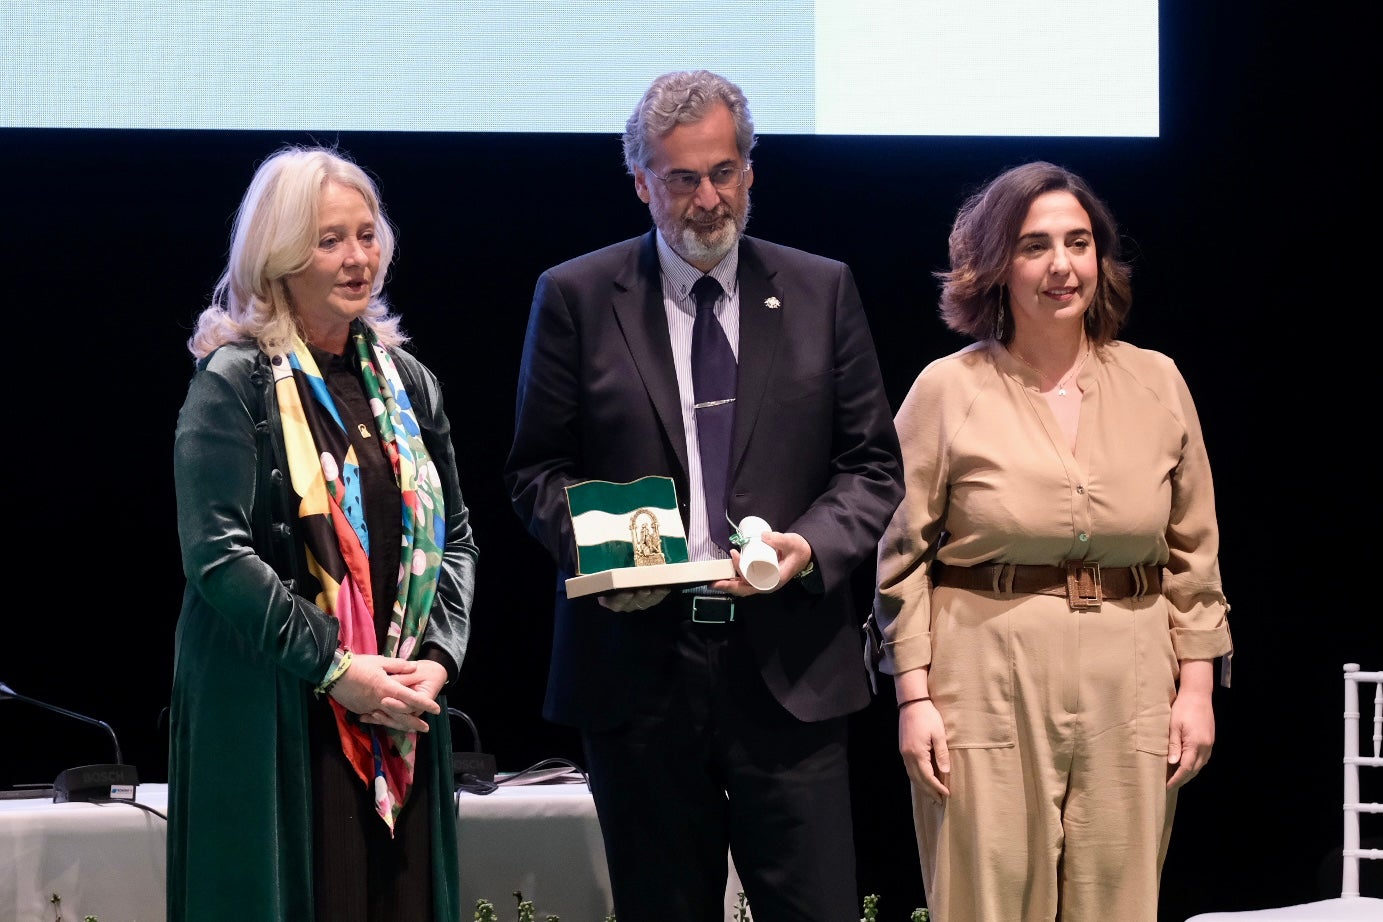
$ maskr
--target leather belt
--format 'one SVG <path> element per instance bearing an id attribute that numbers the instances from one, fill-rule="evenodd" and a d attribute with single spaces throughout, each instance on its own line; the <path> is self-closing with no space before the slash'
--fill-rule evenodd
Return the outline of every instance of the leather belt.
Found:
<path id="1" fill-rule="evenodd" d="M 735 621 L 735 598 L 728 596 L 717 596 L 701 594 L 683 593 L 680 597 L 684 616 L 689 620 L 701 624 L 727 624 Z"/>
<path id="2" fill-rule="evenodd" d="M 1002 594 L 1025 593 L 1066 597 L 1071 610 L 1098 610 L 1103 599 L 1142 598 L 1147 595 L 1161 594 L 1162 589 L 1161 568 L 1149 565 L 1126 567 L 1102 567 L 1097 563 L 1071 559 L 1060 566 L 1008 564 L 992 564 L 969 567 L 948 566 L 937 562 L 933 575 L 935 585 Z"/>

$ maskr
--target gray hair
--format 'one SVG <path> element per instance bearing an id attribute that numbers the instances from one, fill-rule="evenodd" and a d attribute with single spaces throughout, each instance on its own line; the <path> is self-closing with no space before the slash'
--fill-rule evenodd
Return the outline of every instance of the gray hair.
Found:
<path id="1" fill-rule="evenodd" d="M 706 70 L 694 70 L 667 73 L 655 79 L 643 96 L 627 121 L 623 139 L 623 150 L 626 167 L 631 176 L 636 168 L 646 168 L 652 157 L 652 142 L 664 136 L 678 125 L 700 122 L 716 104 L 724 104 L 729 110 L 735 123 L 737 148 L 746 168 L 751 164 L 750 153 L 756 141 L 752 117 L 746 97 L 738 86 L 721 76 Z"/>

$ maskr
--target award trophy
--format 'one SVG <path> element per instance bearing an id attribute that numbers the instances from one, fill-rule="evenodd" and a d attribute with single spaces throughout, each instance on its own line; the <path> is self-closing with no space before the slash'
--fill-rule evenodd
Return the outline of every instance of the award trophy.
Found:
<path id="1" fill-rule="evenodd" d="M 566 491 L 576 545 L 577 575 L 567 579 L 565 585 L 568 598 L 632 588 L 711 582 L 736 577 L 733 562 L 727 559 L 690 562 L 685 533 L 679 511 L 674 481 L 669 477 L 649 476 L 625 484 L 593 480 L 571 485 Z"/>

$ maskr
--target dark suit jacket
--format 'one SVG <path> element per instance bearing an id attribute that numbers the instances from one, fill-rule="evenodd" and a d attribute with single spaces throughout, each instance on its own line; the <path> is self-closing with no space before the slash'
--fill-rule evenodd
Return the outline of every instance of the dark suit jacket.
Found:
<path id="1" fill-rule="evenodd" d="M 739 370 L 727 508 L 732 519 L 758 514 L 779 531 L 800 533 L 813 548 L 816 573 L 736 605 L 765 682 L 777 700 L 800 720 L 822 720 L 862 709 L 870 700 L 850 574 L 876 551 L 877 542 L 902 496 L 899 448 L 870 333 L 851 272 L 844 263 L 752 238 L 742 239 L 739 252 L 740 316 Z M 590 478 L 622 482 L 653 474 L 674 478 L 685 525 L 688 515 L 687 450 L 653 231 L 577 258 L 545 271 L 536 286 L 520 368 L 514 441 L 505 469 L 506 484 L 518 516 L 558 564 L 556 622 L 544 715 L 550 720 L 597 731 L 620 724 L 639 695 L 655 693 L 671 654 L 677 594 L 646 612 L 612 613 L 590 597 L 566 599 L 562 581 L 575 573 L 575 548 L 564 487 Z"/>

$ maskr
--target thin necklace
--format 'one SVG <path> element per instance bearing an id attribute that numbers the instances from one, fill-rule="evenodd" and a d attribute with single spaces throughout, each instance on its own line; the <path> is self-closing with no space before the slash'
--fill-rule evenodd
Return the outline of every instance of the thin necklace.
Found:
<path id="1" fill-rule="evenodd" d="M 1066 384 L 1079 373 L 1091 351 L 1089 345 L 1079 361 L 1066 376 L 1055 384 L 1057 396 L 1062 397 L 1067 396 Z M 1011 354 L 1038 376 L 1040 382 L 1046 379 L 1045 375 L 1023 357 L 1017 350 L 1010 347 L 1006 347 Z"/>

